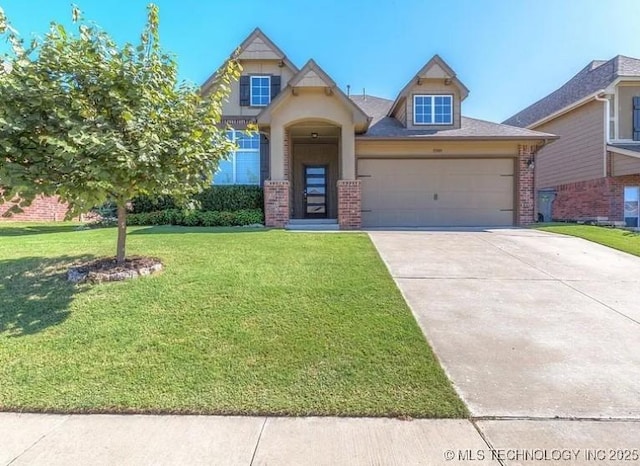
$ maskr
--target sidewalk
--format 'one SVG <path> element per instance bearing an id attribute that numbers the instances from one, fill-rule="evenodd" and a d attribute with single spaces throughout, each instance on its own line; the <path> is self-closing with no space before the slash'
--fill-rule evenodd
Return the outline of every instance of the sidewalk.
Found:
<path id="1" fill-rule="evenodd" d="M 623 461 L 598 461 L 605 451 L 608 459 L 609 449 L 629 450 L 640 449 L 640 421 L 500 420 L 482 421 L 425 419 L 408 421 L 380 418 L 306 418 L 124 415 L 51 415 L 0 413 L 0 465 L 175 465 L 190 464 L 227 465 L 356 465 L 523 464 L 619 464 Z M 624 461 L 636 465 L 639 461 Z"/>

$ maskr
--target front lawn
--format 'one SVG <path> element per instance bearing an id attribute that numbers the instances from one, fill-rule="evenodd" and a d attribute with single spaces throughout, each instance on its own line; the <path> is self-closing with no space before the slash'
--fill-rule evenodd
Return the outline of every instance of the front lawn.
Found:
<path id="1" fill-rule="evenodd" d="M 625 230 L 604 227 L 574 224 L 554 224 L 544 225 L 544 224 L 535 228 L 545 231 L 573 236 L 579 237 L 594 242 L 625 252 L 638 256 L 640 256 L 640 234 Z"/>
<path id="2" fill-rule="evenodd" d="M 460 417 L 468 414 L 425 341 L 417 325 L 366 234 L 311 234 L 261 230 L 170 227 L 130 228 L 127 252 L 161 257 L 166 267 L 162 275 L 124 282 L 74 286 L 63 280 L 67 266 L 74 262 L 114 253 L 116 229 L 76 231 L 69 225 L 0 224 L 0 410 L 99 412 L 159 412 L 369 416 Z"/>

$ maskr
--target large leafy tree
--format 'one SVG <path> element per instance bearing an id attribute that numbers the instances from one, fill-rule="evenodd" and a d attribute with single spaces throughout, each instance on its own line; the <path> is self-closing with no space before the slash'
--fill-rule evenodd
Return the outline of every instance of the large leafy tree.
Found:
<path id="1" fill-rule="evenodd" d="M 0 11 L 0 33 L 6 37 L 11 49 L 4 57 L 0 75 L 0 202 L 21 198 L 15 210 L 28 205 L 38 194 L 57 195 L 70 206 L 69 218 L 110 200 L 117 205 L 118 219 L 117 262 L 122 263 L 125 257 L 127 203 L 137 195 L 169 195 L 184 199 L 208 185 L 220 159 L 233 148 L 220 126 L 222 103 L 229 93 L 230 83 L 239 76 L 239 65 L 232 58 L 221 68 L 215 88 L 203 97 L 197 87 L 178 81 L 176 59 L 160 48 L 158 8 L 151 3 L 148 7 L 148 20 L 138 45 L 118 45 L 105 31 L 81 18 L 79 10 L 73 8 L 74 31 L 54 22 L 45 36 L 27 46 Z"/>

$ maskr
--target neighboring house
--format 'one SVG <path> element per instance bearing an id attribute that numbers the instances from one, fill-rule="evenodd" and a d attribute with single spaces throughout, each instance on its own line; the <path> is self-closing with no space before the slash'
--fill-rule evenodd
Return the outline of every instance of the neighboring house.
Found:
<path id="1" fill-rule="evenodd" d="M 264 186 L 266 225 L 273 227 L 284 227 L 297 221 L 331 223 L 343 229 L 377 227 L 526 225 L 535 221 L 533 163 L 537 150 L 556 137 L 551 134 L 463 117 L 460 109 L 469 92 L 450 67 L 436 55 L 410 79 L 394 100 L 362 95 L 347 96 L 317 63 L 311 59 L 299 70 L 283 52 L 257 28 L 240 46 L 238 56 L 243 72 L 223 110 L 224 121 L 240 148 L 220 168 L 214 179 L 215 183 L 260 183 Z M 257 123 L 260 133 L 252 136 L 242 132 L 249 123 Z M 206 93 L 215 83 L 215 73 L 202 87 Z"/>
<path id="2" fill-rule="evenodd" d="M 593 61 L 557 90 L 508 119 L 503 123 L 530 129 L 557 134 L 561 139 L 540 151 L 535 164 L 539 214 L 546 220 L 607 220 L 613 222 L 622 222 L 631 227 L 638 227 L 640 194 L 640 60 L 623 56 L 617 56 L 607 61 Z"/>
<path id="3" fill-rule="evenodd" d="M 12 214 L 9 218 L 2 215 L 6 212 L 14 205 L 11 201 L 4 204 L 0 204 L 0 221 L 63 221 L 68 209 L 68 204 L 59 202 L 57 196 L 48 197 L 44 196 L 37 196 L 29 207 L 24 208 L 22 213 L 16 214 Z"/>

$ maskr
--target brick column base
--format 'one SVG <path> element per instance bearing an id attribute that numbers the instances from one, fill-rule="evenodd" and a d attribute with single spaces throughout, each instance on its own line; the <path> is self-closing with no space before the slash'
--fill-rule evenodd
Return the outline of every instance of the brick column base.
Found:
<path id="1" fill-rule="evenodd" d="M 341 230 L 355 230 L 360 229 L 362 225 L 361 202 L 361 180 L 340 180 L 337 182 L 338 196 L 338 222 Z"/>
<path id="2" fill-rule="evenodd" d="M 265 227 L 282 228 L 289 222 L 289 181 L 274 181 L 266 180 L 264 184 L 265 222 Z"/>
<path id="3" fill-rule="evenodd" d="M 535 162 L 535 154 L 537 150 L 537 146 L 533 145 L 518 145 L 519 158 L 518 169 L 518 195 L 517 216 L 516 221 L 518 226 L 525 226 L 533 223 L 538 219 L 535 210 L 535 173 L 534 168 L 529 166 L 531 160 Z"/>

